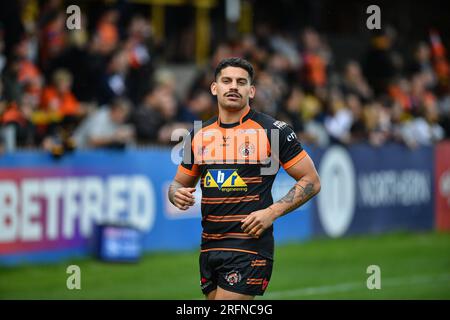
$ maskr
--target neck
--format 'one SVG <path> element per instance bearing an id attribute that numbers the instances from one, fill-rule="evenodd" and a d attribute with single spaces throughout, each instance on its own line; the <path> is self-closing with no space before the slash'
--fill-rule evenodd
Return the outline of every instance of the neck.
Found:
<path id="1" fill-rule="evenodd" d="M 250 108 L 248 104 L 245 107 L 239 110 L 235 111 L 226 110 L 226 109 L 219 106 L 219 118 L 221 123 L 228 124 L 239 122 L 242 116 L 247 113 Z"/>

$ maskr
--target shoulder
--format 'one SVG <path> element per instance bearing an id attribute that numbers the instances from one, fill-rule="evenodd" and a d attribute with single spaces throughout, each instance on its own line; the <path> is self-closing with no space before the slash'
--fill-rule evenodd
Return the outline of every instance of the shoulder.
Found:
<path id="1" fill-rule="evenodd" d="M 106 123 L 110 122 L 110 114 L 108 109 L 104 108 L 100 108 L 92 113 L 91 114 L 85 121 L 86 125 L 90 127 L 92 126 L 95 127 L 102 126 Z"/>
<path id="2" fill-rule="evenodd" d="M 252 120 L 256 122 L 260 125 L 265 129 L 277 129 L 283 131 L 288 131 L 293 129 L 285 122 L 277 119 L 267 114 L 261 112 L 255 111 L 255 113 L 253 117 L 252 116 Z"/>
<path id="3" fill-rule="evenodd" d="M 215 116 L 205 121 L 198 121 L 194 122 L 194 127 L 190 132 L 190 136 L 192 140 L 195 136 L 197 136 L 203 132 L 204 132 L 209 129 L 211 129 L 217 127 L 217 116 Z M 201 126 L 200 124 L 201 122 Z"/>
<path id="4" fill-rule="evenodd" d="M 202 129 L 206 128 L 213 125 L 217 123 L 217 116 L 215 116 L 211 118 L 206 121 L 202 121 Z"/>

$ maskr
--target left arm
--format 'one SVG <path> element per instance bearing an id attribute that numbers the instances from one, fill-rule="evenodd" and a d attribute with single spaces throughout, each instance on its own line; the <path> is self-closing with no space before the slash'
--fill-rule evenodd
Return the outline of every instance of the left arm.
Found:
<path id="1" fill-rule="evenodd" d="M 307 154 L 303 159 L 299 161 L 291 167 L 286 170 L 289 175 L 294 178 L 297 182 L 285 196 L 267 208 L 253 212 L 241 221 L 243 222 L 242 227 L 243 231 L 253 236 L 258 237 L 262 234 L 262 232 L 271 226 L 276 219 L 292 211 L 305 203 L 320 191 L 320 180 L 313 162 Z"/>

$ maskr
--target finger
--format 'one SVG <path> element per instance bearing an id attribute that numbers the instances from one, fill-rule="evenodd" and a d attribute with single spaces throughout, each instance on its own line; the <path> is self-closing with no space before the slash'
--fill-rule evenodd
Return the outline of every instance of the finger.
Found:
<path id="1" fill-rule="evenodd" d="M 194 195 L 190 192 L 185 189 L 180 189 L 176 192 L 190 198 L 194 198 Z"/>
<path id="2" fill-rule="evenodd" d="M 255 222 L 252 225 L 248 226 L 247 231 L 247 232 L 252 235 L 256 233 L 255 232 L 262 226 L 257 222 Z"/>
<path id="3" fill-rule="evenodd" d="M 181 210 L 183 210 L 184 205 L 177 202 L 174 203 L 177 208 Z"/>
<path id="4" fill-rule="evenodd" d="M 181 207 L 187 206 L 188 207 L 192 206 L 195 204 L 191 202 L 181 201 L 179 203 Z"/>
<path id="5" fill-rule="evenodd" d="M 178 205 L 178 206 L 182 207 L 183 206 L 190 206 L 194 205 L 194 203 L 189 201 L 185 201 L 176 199 L 177 200 L 175 200 Z"/>
<path id="6" fill-rule="evenodd" d="M 195 193 L 196 188 L 183 188 L 178 190 L 184 193 L 183 194 L 190 196 L 193 196 L 194 191 Z"/>
<path id="7" fill-rule="evenodd" d="M 242 222 L 243 220 L 242 229 L 245 229 L 248 225 L 252 223 L 254 219 L 254 216 L 250 215 L 248 216 L 244 219 L 243 218 Z"/>
<path id="8" fill-rule="evenodd" d="M 259 238 L 264 231 L 264 228 L 260 228 L 255 234 L 255 236 Z"/>
<path id="9" fill-rule="evenodd" d="M 188 198 L 190 200 L 195 200 L 195 196 L 194 198 L 193 194 L 190 193 L 183 190 L 178 190 L 177 193 L 183 196 Z"/>
<path id="10" fill-rule="evenodd" d="M 191 206 L 185 203 L 181 203 L 179 202 L 177 203 L 176 204 L 177 208 L 181 210 L 186 210 Z"/>
<path id="11" fill-rule="evenodd" d="M 192 202 L 196 200 L 195 199 L 191 197 L 189 197 L 177 192 L 178 193 L 175 193 L 174 197 L 180 200 L 188 202 Z"/>
<path id="12" fill-rule="evenodd" d="M 187 197 L 184 195 L 177 193 L 174 195 L 174 199 L 181 201 L 190 202 L 194 201 L 195 199 Z"/>
<path id="13" fill-rule="evenodd" d="M 257 225 L 257 226 L 251 229 L 250 230 L 248 233 L 250 236 L 255 237 L 256 237 L 257 232 L 260 230 L 261 226 Z"/>
<path id="14" fill-rule="evenodd" d="M 174 197 L 174 203 L 175 201 L 178 205 L 183 206 L 188 205 L 192 205 L 196 202 L 195 201 L 188 199 L 190 200 L 179 199 L 181 198 Z"/>
<path id="15" fill-rule="evenodd" d="M 250 233 L 250 231 L 259 225 L 259 222 L 256 220 L 254 220 L 254 221 L 245 227 L 244 232 L 249 233 Z"/>

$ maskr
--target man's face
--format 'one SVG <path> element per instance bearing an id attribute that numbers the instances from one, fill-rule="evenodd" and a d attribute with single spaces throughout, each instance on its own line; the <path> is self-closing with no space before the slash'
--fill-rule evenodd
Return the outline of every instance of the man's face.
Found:
<path id="1" fill-rule="evenodd" d="M 127 109 L 119 107 L 118 107 L 111 110 L 111 117 L 112 121 L 116 123 L 116 124 L 120 124 L 124 123 L 127 117 L 128 113 Z"/>
<path id="2" fill-rule="evenodd" d="M 253 98 L 255 95 L 255 87 L 250 84 L 250 80 L 248 72 L 244 69 L 237 67 L 230 67 L 223 68 L 217 77 L 216 81 L 211 84 L 211 91 L 213 95 L 217 96 L 218 102 L 220 106 L 228 110 L 239 110 L 245 107 L 249 102 L 249 98 Z"/>

